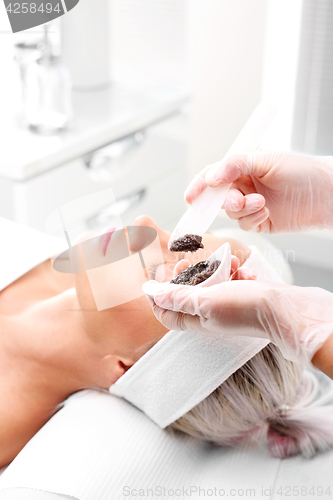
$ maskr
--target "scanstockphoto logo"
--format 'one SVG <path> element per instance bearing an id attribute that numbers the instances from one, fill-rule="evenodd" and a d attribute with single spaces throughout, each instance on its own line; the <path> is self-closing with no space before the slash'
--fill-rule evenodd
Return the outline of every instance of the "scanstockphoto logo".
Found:
<path id="1" fill-rule="evenodd" d="M 4 0 L 4 4 L 8 15 L 12 31 L 15 33 L 41 25 L 53 20 L 65 14 L 75 7 L 78 4 L 79 0 L 56 0 L 14 1 Z"/>

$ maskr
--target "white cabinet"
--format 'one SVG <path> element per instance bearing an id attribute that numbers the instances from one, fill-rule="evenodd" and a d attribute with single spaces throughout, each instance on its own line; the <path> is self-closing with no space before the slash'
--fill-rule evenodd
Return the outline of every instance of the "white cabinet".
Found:
<path id="1" fill-rule="evenodd" d="M 19 222 L 41 230 L 45 230 L 45 220 L 55 210 L 70 202 L 87 195 L 111 188 L 118 202 L 118 208 L 124 224 L 131 224 L 133 218 L 143 213 L 154 217 L 160 224 L 167 225 L 170 221 L 177 220 L 183 209 L 183 193 L 185 186 L 185 170 L 187 146 L 185 142 L 156 133 L 153 126 L 141 133 L 139 142 L 131 144 L 136 138 L 129 136 L 106 146 L 23 182 L 0 179 L 1 200 L 0 205 L 1 214 Z M 112 217 L 115 207 L 105 206 L 104 214 L 99 219 L 92 206 L 91 213 L 88 217 L 90 227 L 96 220 L 96 225 L 102 221 L 105 225 L 112 225 Z M 94 165 L 100 168 L 94 169 Z"/>

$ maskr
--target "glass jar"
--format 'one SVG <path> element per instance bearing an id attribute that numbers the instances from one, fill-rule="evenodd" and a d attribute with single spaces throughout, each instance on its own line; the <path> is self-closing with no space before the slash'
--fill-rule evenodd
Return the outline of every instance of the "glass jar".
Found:
<path id="1" fill-rule="evenodd" d="M 49 35 L 47 24 L 43 26 L 44 30 L 44 38 L 38 45 L 39 55 L 32 60 L 25 68 L 24 81 L 24 115 L 26 125 L 32 130 L 40 134 L 53 134 L 65 130 L 70 125 L 73 116 L 72 105 L 72 85 L 70 73 L 63 63 L 60 55 L 56 53 L 55 47 L 52 44 Z"/>
<path id="2" fill-rule="evenodd" d="M 53 134 L 62 131 L 68 127 L 72 119 L 72 99 L 71 92 L 72 86 L 69 72 L 61 61 L 60 57 L 49 54 L 44 54 L 39 58 L 27 66 L 25 77 L 25 114 L 27 125 L 34 131 L 41 134 Z"/>

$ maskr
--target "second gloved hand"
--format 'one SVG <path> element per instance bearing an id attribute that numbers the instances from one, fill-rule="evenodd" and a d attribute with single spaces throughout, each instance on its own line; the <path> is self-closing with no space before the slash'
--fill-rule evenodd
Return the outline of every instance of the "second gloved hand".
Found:
<path id="1" fill-rule="evenodd" d="M 265 338 L 278 346 L 285 358 L 306 365 L 311 365 L 311 359 L 318 350 L 333 333 L 333 294 L 320 288 L 306 288 L 276 283 L 267 283 L 256 281 L 239 281 L 235 280 L 205 288 L 166 284 L 165 291 L 155 295 L 153 310 L 156 317 L 166 328 L 177 330 L 191 330 L 200 331 L 210 334 L 235 335 Z"/>
<path id="2" fill-rule="evenodd" d="M 266 233 L 295 232 L 312 229 L 333 229 L 333 157 L 320 157 L 275 151 L 258 151 L 251 154 L 240 154 L 206 167 L 199 175 L 195 177 L 187 189 L 185 195 L 188 203 L 192 203 L 206 186 L 217 187 L 226 184 L 232 185 L 223 206 L 231 219 L 237 220 L 240 227 L 245 230 L 253 230 Z"/>

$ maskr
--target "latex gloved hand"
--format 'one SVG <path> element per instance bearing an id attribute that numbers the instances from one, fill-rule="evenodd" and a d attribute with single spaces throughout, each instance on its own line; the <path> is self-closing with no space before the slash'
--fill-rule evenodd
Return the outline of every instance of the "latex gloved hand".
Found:
<path id="1" fill-rule="evenodd" d="M 318 350 L 333 333 L 333 294 L 320 288 L 306 288 L 276 283 L 268 283 L 257 281 L 234 280 L 207 287 L 186 286 L 166 284 L 165 291 L 156 294 L 152 305 L 155 316 L 167 329 L 201 331 L 208 334 L 237 335 L 264 338 L 278 346 L 285 358 L 306 365 L 311 365 L 311 359 Z"/>
<path id="2" fill-rule="evenodd" d="M 325 228 L 333 229 L 333 157 L 315 157 L 291 153 L 258 151 L 252 154 L 244 154 L 230 157 L 226 162 L 218 162 L 203 169 L 201 173 L 193 179 L 185 193 L 186 201 L 191 204 L 207 185 L 214 187 L 233 183 L 223 206 L 229 217 L 238 221 L 239 226 L 243 229 L 274 233 L 281 232 L 296 232 L 316 228 L 321 229 Z"/>

